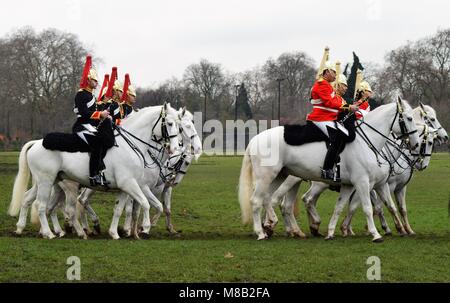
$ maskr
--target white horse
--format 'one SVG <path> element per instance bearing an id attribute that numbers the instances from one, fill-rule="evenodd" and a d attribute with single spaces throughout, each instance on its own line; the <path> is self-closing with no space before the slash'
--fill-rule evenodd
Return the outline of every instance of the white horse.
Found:
<path id="1" fill-rule="evenodd" d="M 308 191 L 302 196 L 309 219 L 310 229 L 313 235 L 320 235 L 318 231 L 321 220 L 316 208 L 317 201 L 323 191 L 329 188 L 328 184 L 320 182 L 312 182 Z M 391 192 L 393 191 L 396 200 L 405 225 L 406 231 L 410 234 L 414 234 L 410 226 L 407 218 L 406 203 L 405 199 L 406 189 L 404 186 L 409 182 L 412 172 L 410 169 L 405 169 L 403 173 L 396 176 L 390 177 L 388 181 Z M 437 130 L 437 138 L 440 142 L 444 142 L 448 141 L 447 131 L 441 125 L 436 116 L 435 111 L 431 106 L 420 104 L 420 106 L 415 108 L 413 112 L 414 121 L 419 124 L 426 124 L 431 127 L 430 132 L 434 132 L 433 129 Z M 383 216 L 382 208 L 378 205 L 375 209 L 375 214 L 379 215 L 383 226 L 387 234 L 391 233 Z M 292 186 L 301 180 L 291 175 L 284 186 L 283 191 L 286 191 L 286 187 Z M 344 235 L 348 232 L 349 234 L 353 234 L 350 225 L 342 227 Z M 422 169 L 426 168 L 423 162 L 416 162 L 417 169 Z M 376 195 L 372 192 L 371 196 L 374 203 L 379 202 Z M 425 163 L 430 161 L 430 157 L 424 157 Z M 399 171 L 398 163 L 395 163 L 395 170 Z M 356 207 L 358 204 L 354 202 L 352 207 Z M 432 136 L 428 136 L 427 141 L 431 140 Z M 431 146 L 424 147 L 429 150 Z M 425 154 L 432 154 L 426 151 Z"/>
<path id="2" fill-rule="evenodd" d="M 381 184 L 375 184 L 374 188 L 383 187 L 392 172 L 402 170 L 402 173 L 413 165 L 419 170 L 423 170 L 429 165 L 433 144 L 434 134 L 429 132 L 429 128 L 426 124 L 416 123 L 416 126 L 420 134 L 419 137 L 422 141 L 419 154 L 413 154 L 406 160 L 399 159 L 402 155 L 407 156 L 405 153 L 410 151 L 400 151 L 400 145 L 397 147 L 389 147 L 388 143 L 382 150 L 389 149 L 389 151 L 382 153 L 386 155 L 386 163 L 382 163 L 378 169 L 381 173 L 379 178 Z M 272 196 L 272 201 L 279 201 L 283 197 L 290 199 L 289 202 L 284 201 L 283 203 L 293 203 L 294 199 L 292 197 L 296 196 L 298 188 L 292 188 L 301 182 L 300 178 L 293 176 L 289 176 L 277 189 Z M 373 189 L 371 192 L 371 202 L 378 201 L 374 206 L 374 214 L 380 216 L 382 226 L 385 231 L 389 229 L 383 214 L 381 201 L 377 197 L 376 193 Z M 400 222 L 397 210 L 392 200 L 388 198 L 387 206 L 393 216 L 397 228 L 401 234 L 405 234 L 405 229 L 409 233 L 407 227 Z M 351 201 L 350 206 L 354 207 L 351 213 L 347 216 L 348 223 L 343 223 L 341 228 L 343 235 L 353 234 L 350 225 L 351 217 L 359 204 L 358 196 L 356 194 Z M 317 213 L 315 207 L 308 207 L 308 215 L 310 216 L 311 230 L 316 237 L 318 234 L 318 225 L 320 222 L 320 218 Z M 329 185 L 325 183 L 312 181 L 308 192 L 315 197 L 319 194 L 328 189 Z M 271 221 L 267 213 L 264 225 L 266 230 L 269 231 L 273 230 L 278 220 Z M 293 229 L 291 226 L 285 226 L 288 232 Z M 292 191 L 288 197 L 284 196 Z M 287 224 L 291 223 L 286 219 Z M 330 239 L 334 235 L 329 235 Z M 391 234 L 390 231 L 385 234 Z M 337 207 L 342 208 L 339 204 Z M 311 193 L 317 193 L 313 195 Z"/>
<path id="3" fill-rule="evenodd" d="M 181 148 L 171 155 L 167 154 L 163 149 L 159 150 L 160 154 L 159 159 L 153 160 L 158 162 L 145 170 L 144 178 L 149 190 L 158 198 L 162 193 L 163 202 L 163 210 L 157 208 L 157 212 L 152 221 L 152 226 L 155 226 L 162 212 L 166 213 L 166 221 L 167 229 L 172 233 L 176 233 L 171 222 L 171 199 L 172 187 L 181 182 L 182 176 L 187 171 L 186 163 L 191 163 L 192 158 L 198 159 L 202 152 L 202 145 L 194 125 L 193 116 L 185 107 L 178 111 L 178 122 L 180 126 L 180 137 L 182 144 Z M 127 236 L 131 236 L 131 212 L 133 199 L 130 196 L 119 194 L 116 205 L 114 209 L 114 214 L 110 228 L 109 233 L 113 239 L 119 239 L 118 226 L 119 219 L 126 204 L 127 206 L 127 217 L 125 227 L 125 232 Z M 78 197 L 78 202 L 82 205 L 80 213 L 81 213 L 84 229 L 89 231 L 89 227 L 85 216 L 84 209 L 88 210 L 94 222 L 94 230 L 99 224 L 99 219 L 90 205 L 89 200 L 95 192 L 93 189 L 85 188 Z"/>
<path id="4" fill-rule="evenodd" d="M 437 118 L 436 112 L 430 105 L 425 105 L 421 102 L 419 102 L 419 107 L 416 107 L 413 112 L 413 116 L 416 121 L 421 121 L 437 131 L 437 138 L 439 143 L 445 143 L 449 141 L 449 137 L 447 132 L 441 125 Z"/>
<path id="5" fill-rule="evenodd" d="M 248 223 L 253 212 L 254 230 L 259 240 L 266 239 L 267 235 L 262 228 L 260 213 L 262 205 L 269 212 L 269 216 L 274 217 L 269 194 L 271 183 L 280 175 L 293 175 L 305 180 L 322 181 L 320 177 L 320 169 L 326 152 L 326 148 L 323 142 L 294 146 L 286 144 L 283 137 L 284 127 L 276 127 L 260 133 L 251 140 L 244 156 L 239 183 L 239 198 L 243 222 Z M 408 103 L 399 98 L 397 102 L 381 106 L 369 113 L 365 117 L 366 124 L 360 126 L 360 130 L 366 134 L 366 139 L 357 134 L 355 141 L 347 144 L 341 155 L 341 176 L 342 184 L 341 193 L 338 201 L 347 201 L 355 190 L 361 198 L 369 230 L 373 237 L 373 241 L 379 242 L 383 239 L 374 225 L 370 200 L 370 191 L 378 181 L 378 176 L 371 174 L 378 165 L 377 156 L 368 144 L 375 150 L 380 150 L 384 145 L 390 132 L 403 137 L 408 137 L 410 146 L 415 149 L 419 144 L 418 134 L 412 118 L 412 110 Z M 297 226 L 292 210 L 292 202 L 285 206 L 285 213 L 289 215 L 290 226 Z M 387 199 L 385 190 L 379 193 Z"/>
<path id="6" fill-rule="evenodd" d="M 165 174 L 171 173 L 173 176 L 172 180 L 167 180 L 166 182 L 160 177 L 158 184 L 151 190 L 158 196 L 162 197 L 166 219 L 166 229 L 173 234 L 177 233 L 172 224 L 171 219 L 171 200 L 173 188 L 178 185 L 182 181 L 194 159 L 197 161 L 202 152 L 202 145 L 194 126 L 193 121 L 193 116 L 188 110 L 180 114 L 180 130 L 183 147 L 176 153 L 179 153 L 170 157 L 166 166 L 167 171 Z M 140 209 L 139 205 L 134 206 L 130 198 L 126 203 L 126 217 L 124 227 L 123 227 L 125 235 L 130 236 L 132 225 L 136 227 Z M 157 213 L 152 219 L 152 226 L 156 225 L 160 217 L 160 213 Z M 117 207 L 120 207 L 118 203 Z"/>
<path id="7" fill-rule="evenodd" d="M 388 179 L 387 183 L 389 187 L 390 193 L 394 195 L 403 221 L 403 225 L 406 231 L 410 235 L 416 234 L 411 228 L 407 214 L 406 201 L 406 189 L 407 185 L 411 179 L 415 169 L 421 171 L 426 169 L 430 162 L 435 139 L 437 136 L 437 130 L 429 129 L 428 125 L 418 127 L 419 131 L 423 128 L 423 132 L 420 137 L 422 141 L 418 154 L 412 153 L 405 151 L 403 155 L 396 151 L 392 151 L 393 155 L 399 157 L 394 161 L 392 169 L 386 172 Z M 359 204 L 357 199 L 353 199 L 350 204 L 347 215 L 341 226 L 341 230 L 344 236 L 350 235 L 354 235 L 350 225 L 353 216 Z M 387 235 L 392 233 L 383 214 L 383 205 L 376 195 L 377 194 L 373 194 L 372 202 L 374 205 L 374 214 L 380 217 L 381 224 Z"/>
<path id="8" fill-rule="evenodd" d="M 136 151 L 144 149 L 152 139 L 168 137 L 170 141 L 169 149 L 172 154 L 178 147 L 178 126 L 176 122 L 177 111 L 170 107 L 170 103 L 162 106 L 144 108 L 124 121 L 122 126 L 137 138 L 133 143 L 133 148 L 128 145 L 122 137 L 117 137 L 118 147 L 111 148 L 106 155 L 104 161 L 107 168 L 105 175 L 110 182 L 109 188 L 120 190 L 132 196 L 144 209 L 144 223 L 143 233 L 148 235 L 151 226 L 149 212 L 150 206 L 147 199 L 154 197 L 152 193 L 146 189 L 142 181 L 144 173 L 143 157 Z M 46 214 L 47 206 L 53 185 L 60 180 L 70 179 L 86 187 L 90 187 L 88 168 L 89 159 L 87 153 L 72 153 L 46 150 L 42 145 L 42 140 L 27 143 L 22 149 L 19 159 L 19 171 L 15 181 L 12 199 L 9 210 L 10 216 L 16 216 L 21 211 L 16 233 L 21 234 L 25 226 L 27 212 L 32 201 L 25 201 L 21 206 L 31 171 L 37 187 L 36 195 L 39 205 L 39 217 L 41 225 L 41 232 L 44 238 L 51 239 L 55 237 L 49 227 Z M 71 212 L 71 220 L 78 233 L 83 233 L 82 229 L 76 218 L 73 204 Z"/>

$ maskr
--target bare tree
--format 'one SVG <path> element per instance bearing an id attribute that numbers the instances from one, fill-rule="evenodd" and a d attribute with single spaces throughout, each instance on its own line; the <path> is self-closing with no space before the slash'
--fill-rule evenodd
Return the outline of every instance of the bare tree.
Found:
<path id="1" fill-rule="evenodd" d="M 186 86 L 196 92 L 203 98 L 203 105 L 204 119 L 206 120 L 208 116 L 207 105 L 209 101 L 212 108 L 211 112 L 213 112 L 216 118 L 221 109 L 221 105 L 219 101 L 220 97 L 225 93 L 228 87 L 228 84 L 222 68 L 220 64 L 210 62 L 204 59 L 202 59 L 199 63 L 188 66 L 183 77 Z"/>

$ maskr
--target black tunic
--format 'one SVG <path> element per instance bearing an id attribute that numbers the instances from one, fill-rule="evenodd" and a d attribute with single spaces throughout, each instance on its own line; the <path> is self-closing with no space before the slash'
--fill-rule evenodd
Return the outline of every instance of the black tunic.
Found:
<path id="1" fill-rule="evenodd" d="M 97 127 L 100 121 L 100 114 L 97 109 L 96 99 L 92 93 L 88 91 L 83 89 L 76 94 L 75 99 L 74 111 L 77 116 L 77 119 L 72 129 L 73 133 L 77 133 L 81 131 L 86 130 L 86 127 L 82 124 L 88 124 L 94 127 Z"/>

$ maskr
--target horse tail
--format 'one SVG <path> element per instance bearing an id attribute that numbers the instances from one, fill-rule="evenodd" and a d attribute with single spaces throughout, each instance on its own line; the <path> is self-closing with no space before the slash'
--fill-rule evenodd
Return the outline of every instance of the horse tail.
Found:
<path id="1" fill-rule="evenodd" d="M 19 213 L 24 196 L 27 189 L 30 176 L 30 172 L 27 161 L 27 151 L 39 140 L 35 140 L 29 142 L 24 145 L 20 153 L 19 160 L 19 169 L 14 184 L 12 197 L 8 211 L 8 214 L 13 217 L 16 217 Z"/>
<path id="2" fill-rule="evenodd" d="M 39 225 L 40 223 L 38 209 L 38 205 L 37 200 L 32 203 L 30 218 L 30 222 L 35 225 Z"/>
<path id="3" fill-rule="evenodd" d="M 241 213 L 242 221 L 244 225 L 249 224 L 251 221 L 252 206 L 251 205 L 251 197 L 253 190 L 254 185 L 253 184 L 253 176 L 252 165 L 249 153 L 250 148 L 248 147 L 244 155 L 240 174 L 239 183 L 239 200 L 241 209 Z"/>

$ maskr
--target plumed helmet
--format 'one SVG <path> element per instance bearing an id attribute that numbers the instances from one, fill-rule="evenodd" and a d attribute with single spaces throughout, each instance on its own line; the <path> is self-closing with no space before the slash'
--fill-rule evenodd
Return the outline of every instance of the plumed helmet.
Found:
<path id="1" fill-rule="evenodd" d="M 113 87 L 113 91 L 114 90 L 118 91 L 123 92 L 123 86 L 122 82 L 118 81 L 120 80 L 115 80 Z"/>
<path id="2" fill-rule="evenodd" d="M 365 90 L 372 92 L 372 90 L 368 82 L 366 81 L 362 81 L 359 86 L 358 89 L 358 91 L 367 91 Z"/>
<path id="3" fill-rule="evenodd" d="M 86 58 L 85 64 L 83 70 L 82 76 L 80 82 L 80 88 L 83 89 L 87 88 L 88 86 L 88 80 L 94 80 L 98 81 L 97 74 L 97 72 L 92 67 L 92 58 L 89 54 Z"/>
<path id="4" fill-rule="evenodd" d="M 345 75 L 341 74 L 340 74 L 338 78 L 338 84 L 343 84 L 347 86 L 348 86 L 347 81 L 347 79 Z"/>
<path id="5" fill-rule="evenodd" d="M 133 85 L 129 85 L 128 90 L 128 95 L 130 95 L 136 97 L 137 97 L 136 91 Z"/>

